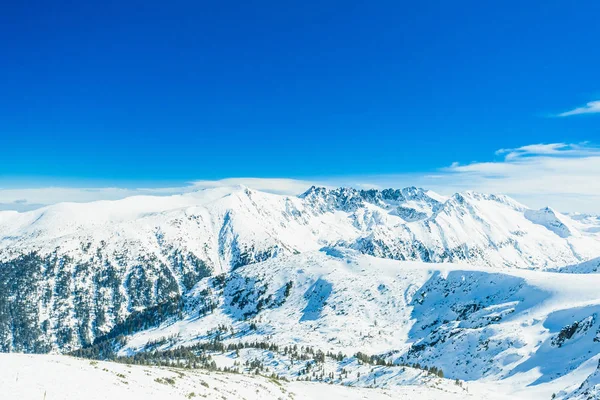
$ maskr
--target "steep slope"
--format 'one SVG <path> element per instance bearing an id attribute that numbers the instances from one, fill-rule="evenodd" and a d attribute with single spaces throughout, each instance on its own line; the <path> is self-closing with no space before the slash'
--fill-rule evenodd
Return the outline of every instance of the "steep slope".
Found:
<path id="1" fill-rule="evenodd" d="M 554 269 L 558 272 L 565 273 L 585 273 L 583 274 L 592 273 L 598 273 L 600 270 L 600 257 L 580 263 L 566 266 Z"/>
<path id="2" fill-rule="evenodd" d="M 166 264 L 172 263 L 173 253 L 192 254 L 217 273 L 279 254 L 314 250 L 324 245 L 343 244 L 381 257 L 425 261 L 467 261 L 480 265 L 540 268 L 566 265 L 600 255 L 597 235 L 577 231 L 584 225 L 550 209 L 537 211 L 529 210 L 507 197 L 466 192 L 447 199 L 417 188 L 360 191 L 346 188 L 331 190 L 313 187 L 298 198 L 274 195 L 238 187 L 213 189 L 184 195 L 164 197 L 139 196 L 111 202 L 107 201 L 81 204 L 64 203 L 25 213 L 0 212 L 0 255 L 4 260 L 34 251 L 44 255 L 56 253 L 76 260 L 111 261 L 118 259 L 126 263 L 139 258 L 154 258 Z M 185 286 L 181 277 L 177 276 L 180 286 Z"/>
<path id="3" fill-rule="evenodd" d="M 590 374 L 581 385 L 574 390 L 567 392 L 563 391 L 559 393 L 559 396 L 565 399 L 572 400 L 587 400 L 600 398 L 600 361 L 595 371 Z"/>
<path id="4" fill-rule="evenodd" d="M 91 344 L 96 337 L 106 334 L 129 315 L 166 303 L 176 303 L 202 278 L 280 256 L 314 251 L 324 246 L 337 246 L 384 258 L 430 262 L 464 262 L 491 268 L 512 267 L 536 269 L 550 269 L 581 262 L 600 255 L 600 244 L 597 233 L 580 230 L 581 223 L 552 211 L 553 215 L 568 226 L 568 232 L 548 229 L 548 224 L 531 217 L 531 211 L 507 197 L 468 192 L 445 198 L 419 188 L 369 190 L 312 188 L 299 197 L 280 196 L 237 187 L 212 189 L 183 195 L 163 197 L 139 196 L 117 201 L 105 201 L 81 204 L 64 203 L 24 213 L 0 212 L 0 349 L 33 352 L 73 349 Z"/>
<path id="5" fill-rule="evenodd" d="M 294 379 L 304 376 L 287 354 L 276 350 L 254 350 L 254 342 L 266 342 L 279 346 L 308 346 L 332 354 L 344 353 L 344 358 L 328 361 L 318 371 L 348 371 L 354 377 L 361 367 L 352 356 L 357 353 L 376 355 L 387 363 L 436 367 L 451 379 L 496 381 L 501 392 L 520 394 L 528 398 L 548 398 L 555 393 L 575 390 L 595 368 L 600 357 L 600 297 L 597 292 L 600 279 L 597 275 L 560 274 L 547 272 L 507 269 L 492 271 L 465 265 L 400 262 L 369 257 L 351 250 L 326 248 L 322 251 L 282 257 L 237 269 L 228 275 L 203 280 L 185 297 L 181 317 L 173 317 L 150 329 L 127 336 L 118 341 L 118 354 L 122 356 L 211 342 L 218 340 L 227 345 L 249 343 L 218 362 L 226 362 L 228 357 L 241 357 L 242 361 L 258 360 L 270 366 L 279 374 Z M 376 379 L 377 385 L 389 388 L 415 378 L 388 366 L 374 372 L 369 368 L 361 372 L 366 384 Z M 345 378 L 336 378 L 333 383 L 347 384 Z"/>
<path id="6" fill-rule="evenodd" d="M 525 218 L 536 224 L 542 225 L 562 238 L 570 237 L 573 233 L 574 229 L 569 226 L 568 217 L 565 216 L 558 213 L 554 210 L 548 207 L 538 210 L 526 210 L 524 214 Z"/>
<path id="7" fill-rule="evenodd" d="M 507 197 L 466 192 L 447 199 L 417 188 L 360 191 L 347 188 L 331 190 L 313 187 L 298 198 L 268 194 L 241 187 L 212 189 L 184 195 L 161 197 L 139 196 L 117 201 L 106 201 L 80 204 L 64 203 L 25 213 L 0 212 L 0 247 L 3 260 L 34 251 L 43 255 L 56 253 L 79 259 L 120 257 L 128 260 L 151 255 L 166 263 L 172 251 L 193 254 L 217 272 L 265 259 L 281 252 L 288 253 L 310 250 L 335 243 L 356 247 L 363 245 L 365 251 L 389 258 L 428 261 L 471 261 L 480 265 L 540 268 L 565 265 L 600 255 L 597 235 L 578 231 L 584 225 L 550 209 L 530 210 Z"/>

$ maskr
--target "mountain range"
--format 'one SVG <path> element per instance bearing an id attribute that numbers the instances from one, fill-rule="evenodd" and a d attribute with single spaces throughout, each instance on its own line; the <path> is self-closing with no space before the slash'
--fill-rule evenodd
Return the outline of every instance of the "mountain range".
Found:
<path id="1" fill-rule="evenodd" d="M 85 203 L 62 203 L 26 212 L 0 211 L 0 350 L 4 352 L 63 353 L 105 359 L 124 359 L 159 362 L 181 347 L 209 353 L 214 366 L 248 372 L 263 370 L 289 380 L 309 378 L 344 385 L 392 389 L 410 385 L 456 387 L 473 392 L 483 383 L 506 395 L 527 398 L 592 398 L 600 393 L 598 362 L 600 358 L 600 296 L 596 289 L 600 284 L 600 222 L 596 217 L 561 213 L 551 208 L 531 209 L 506 196 L 466 192 L 447 197 L 419 188 L 375 190 L 311 188 L 299 196 L 274 195 L 239 186 L 211 189 L 175 196 L 133 196 L 122 200 Z"/>

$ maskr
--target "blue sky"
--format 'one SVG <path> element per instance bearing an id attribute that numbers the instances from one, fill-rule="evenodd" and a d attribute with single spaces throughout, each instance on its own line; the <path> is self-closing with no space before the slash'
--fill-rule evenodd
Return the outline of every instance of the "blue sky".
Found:
<path id="1" fill-rule="evenodd" d="M 600 138 L 600 83 L 597 77 L 600 3 L 592 1 L 420 2 L 203 2 L 165 1 L 121 2 L 15 2 L 4 6 L 0 17 L 2 90 L 0 102 L 0 189 L 51 187 L 157 187 L 236 177 L 281 178 L 348 183 L 377 180 L 394 183 L 393 177 L 402 176 L 398 183 L 447 171 L 450 166 L 506 162 L 506 153 L 497 151 L 542 143 L 593 148 Z"/>

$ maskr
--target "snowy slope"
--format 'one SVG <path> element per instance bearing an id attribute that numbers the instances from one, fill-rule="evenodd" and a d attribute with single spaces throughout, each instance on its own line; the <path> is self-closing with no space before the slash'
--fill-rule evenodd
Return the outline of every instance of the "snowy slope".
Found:
<path id="1" fill-rule="evenodd" d="M 0 354 L 0 386 L 3 398 L 26 400 L 98 400 L 102 399 L 155 400 L 207 398 L 232 399 L 385 399 L 393 398 L 398 399 L 450 400 L 487 398 L 500 400 L 509 398 L 491 392 L 484 387 L 472 388 L 471 393 L 457 389 L 428 386 L 410 386 L 396 387 L 394 391 L 348 387 L 321 383 L 276 381 L 259 376 L 251 376 L 175 368 L 162 368 L 119 364 L 107 362 L 95 362 L 63 356 Z"/>
<path id="2" fill-rule="evenodd" d="M 580 263 L 566 266 L 554 269 L 558 272 L 565 273 L 581 273 L 585 274 L 590 273 L 598 273 L 600 270 L 600 257 Z"/>
<path id="3" fill-rule="evenodd" d="M 563 238 L 566 238 L 574 234 L 575 231 L 571 225 L 567 216 L 563 215 L 548 207 L 538 210 L 526 210 L 524 213 L 525 218 L 536 224 L 543 226 L 557 235 Z"/>
<path id="4" fill-rule="evenodd" d="M 584 382 L 578 387 L 574 390 L 570 391 L 562 391 L 559 395 L 565 399 L 574 400 L 583 400 L 596 399 L 600 398 L 600 363 L 599 362 L 596 370 L 588 376 Z"/>
<path id="5" fill-rule="evenodd" d="M 226 375 L 227 385 L 263 388 L 266 399 L 274 388 L 247 377 L 258 368 L 293 381 L 285 384 L 289 394 L 299 384 L 298 397 L 323 391 L 296 379 L 328 382 L 332 397 L 362 396 L 369 387 L 422 396 L 461 396 L 490 392 L 526 398 L 583 398 L 598 390 L 597 368 L 600 357 L 600 274 L 596 274 L 600 257 L 600 234 L 592 217 L 572 218 L 551 209 L 531 210 L 507 197 L 466 192 L 446 198 L 422 189 L 368 190 L 312 188 L 299 197 L 274 195 L 234 186 L 169 197 L 136 196 L 119 201 L 56 205 L 24 213 L 0 212 L 0 350 L 27 352 L 66 352 L 83 348 L 83 354 L 106 358 L 153 354 L 159 358 L 181 346 L 211 357 L 218 368 L 235 368 L 246 375 Z M 131 390 L 143 397 L 164 389 L 140 378 Z M 79 360 L 59 359 L 66 370 L 82 368 Z M 234 347 L 198 351 L 206 342 Z M 194 384 L 182 378 L 181 397 Z M 125 384 L 116 382 L 115 397 Z"/>
<path id="6" fill-rule="evenodd" d="M 24 213 L 0 211 L 0 349 L 7 351 L 43 352 L 60 349 L 66 351 L 91 344 L 96 337 L 104 335 L 130 314 L 183 296 L 202 278 L 280 256 L 315 251 L 325 246 L 347 248 L 382 258 L 431 262 L 462 262 L 494 269 L 512 267 L 531 269 L 554 269 L 583 262 L 600 255 L 599 232 L 589 231 L 589 224 L 574 220 L 553 210 L 533 211 L 507 197 L 466 192 L 446 198 L 419 188 L 369 190 L 312 188 L 299 197 L 280 196 L 239 187 L 211 189 L 177 196 L 137 196 L 121 200 L 86 203 L 63 203 Z"/>
<path id="7" fill-rule="evenodd" d="M 30 251 L 38 251 L 43 254 L 58 252 L 81 260 L 94 257 L 111 260 L 120 255 L 128 260 L 141 256 L 153 255 L 166 263 L 171 251 L 191 252 L 204 261 L 216 272 L 264 259 L 279 253 L 291 253 L 317 249 L 325 245 L 342 244 L 388 258 L 430 261 L 471 261 L 480 265 L 537 268 L 560 266 L 600 256 L 598 237 L 592 233 L 578 231 L 585 225 L 551 209 L 531 210 L 507 197 L 466 192 L 445 199 L 423 189 L 411 188 L 379 191 L 369 190 L 312 188 L 298 198 L 263 193 L 242 187 L 210 189 L 188 194 L 164 197 L 138 196 L 116 201 L 104 201 L 89 203 L 63 203 L 24 213 L 0 212 L 0 248 L 4 259 Z"/>
<path id="8" fill-rule="evenodd" d="M 597 290 L 600 284 L 599 275 L 564 274 L 504 268 L 492 271 L 467 265 L 401 262 L 362 255 L 352 250 L 327 248 L 321 251 L 282 257 L 238 269 L 222 279 L 205 279 L 190 292 L 182 315 L 153 328 L 129 336 L 119 354 L 129 355 L 145 351 L 151 343 L 162 343 L 154 351 L 214 340 L 218 325 L 232 328 L 217 334 L 226 344 L 265 340 L 280 345 L 312 346 L 325 352 L 342 352 L 349 357 L 358 352 L 380 355 L 390 362 L 434 366 L 443 370 L 446 377 L 453 379 L 496 382 L 498 391 L 530 398 L 549 398 L 552 393 L 575 390 L 595 369 L 600 357 L 600 297 Z M 283 354 L 245 349 L 237 357 L 248 360 L 259 359 L 271 366 L 279 374 L 295 379 L 298 372 Z M 379 387 L 395 387 L 415 380 L 416 376 L 398 372 L 397 367 L 382 367 L 376 374 Z M 339 363 L 331 362 L 324 369 L 338 371 L 343 368 L 354 374 L 360 366 L 346 360 Z M 368 385 L 373 378 L 368 367 L 362 374 L 363 382 L 351 380 L 354 385 Z M 217 305 L 213 312 L 202 311 L 206 303 Z M 287 282 L 292 282 L 286 296 Z M 336 378 L 335 383 L 348 383 Z M 226 363 L 230 354 L 220 361 Z"/>

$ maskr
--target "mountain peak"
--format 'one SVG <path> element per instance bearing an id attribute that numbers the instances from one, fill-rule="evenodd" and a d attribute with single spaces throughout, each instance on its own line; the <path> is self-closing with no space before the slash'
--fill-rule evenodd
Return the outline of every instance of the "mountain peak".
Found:
<path id="1" fill-rule="evenodd" d="M 423 200 L 440 202 L 434 197 L 442 197 L 427 190 L 413 186 L 397 189 L 392 188 L 382 189 L 358 189 L 351 187 L 340 187 L 331 189 L 324 187 L 313 186 L 298 197 L 303 198 L 320 196 L 323 197 L 327 196 L 342 197 L 356 197 L 371 203 L 376 203 L 383 200 L 392 201 Z"/>
<path id="2" fill-rule="evenodd" d="M 573 235 L 573 231 L 569 226 L 567 222 L 567 218 L 549 207 L 545 207 L 538 210 L 526 210 L 524 213 L 525 218 L 536 224 L 543 226 L 554 233 L 563 238 L 566 238 Z"/>

